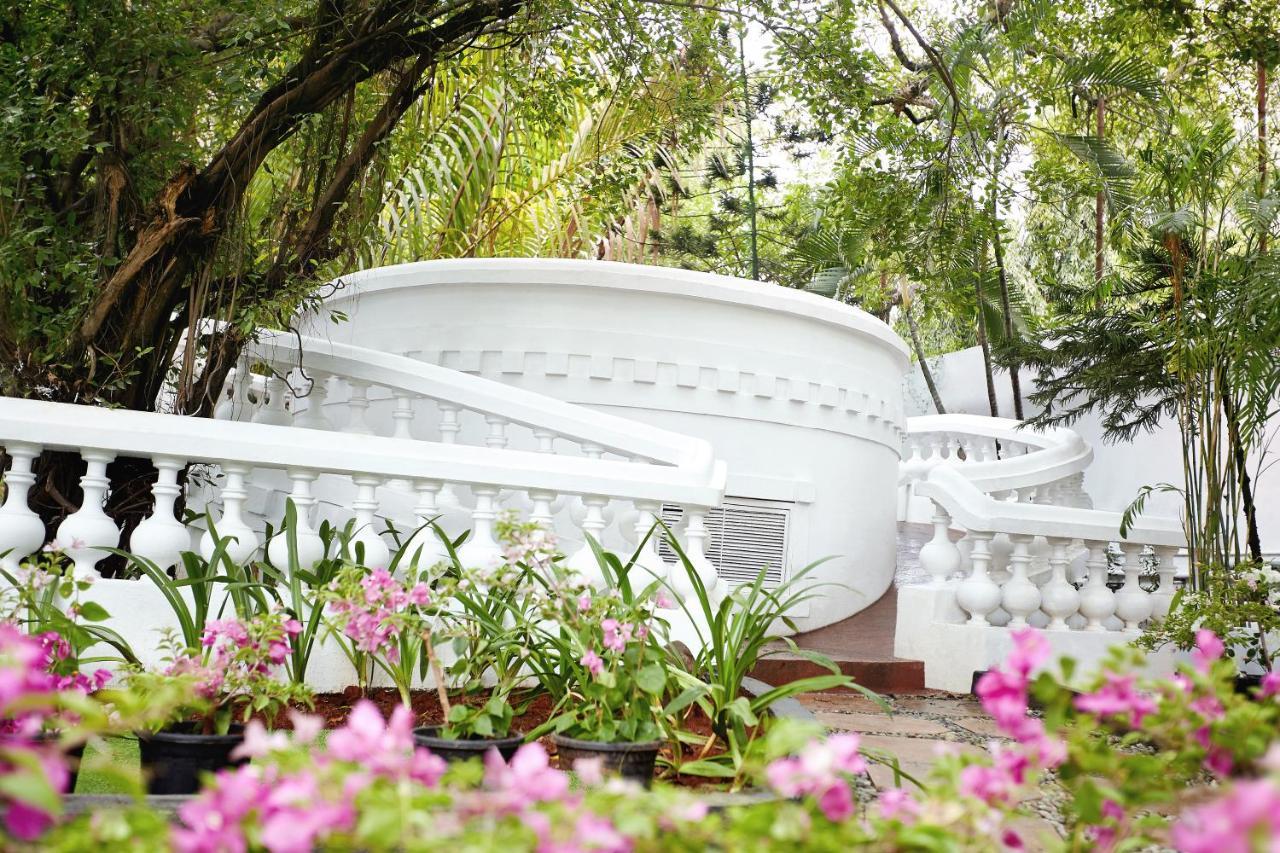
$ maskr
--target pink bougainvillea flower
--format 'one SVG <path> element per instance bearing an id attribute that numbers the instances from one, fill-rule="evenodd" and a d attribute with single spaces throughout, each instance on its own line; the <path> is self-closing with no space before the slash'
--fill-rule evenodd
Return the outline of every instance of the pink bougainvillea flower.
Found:
<path id="1" fill-rule="evenodd" d="M 1221 658 L 1225 650 L 1224 644 L 1213 631 L 1206 629 L 1201 629 L 1196 632 L 1196 648 L 1192 652 L 1192 658 L 1196 668 L 1202 673 L 1207 672 L 1211 668 L 1213 663 Z"/>
<path id="2" fill-rule="evenodd" d="M 1258 697 L 1263 698 L 1280 695 L 1280 671 L 1272 671 L 1265 674 L 1262 678 L 1258 690 Z"/>
<path id="3" fill-rule="evenodd" d="M 610 651 L 621 653 L 625 648 L 627 640 L 624 636 L 618 621 L 608 617 L 601 622 L 601 629 L 603 633 L 603 646 Z"/>
<path id="4" fill-rule="evenodd" d="M 660 590 L 655 594 L 654 604 L 659 609 L 674 609 L 676 604 L 672 597 L 664 590 Z"/>
<path id="5" fill-rule="evenodd" d="M 294 741 L 298 743 L 312 743 L 324 728 L 324 718 L 318 715 L 309 715 L 290 709 L 289 716 L 294 735 Z"/>
<path id="6" fill-rule="evenodd" d="M 258 758 L 268 755 L 273 752 L 288 748 L 290 742 L 287 732 L 278 730 L 269 732 L 261 721 L 257 719 L 252 719 L 244 727 L 243 741 L 231 752 L 232 759 L 249 758 Z"/>
<path id="7" fill-rule="evenodd" d="M 1216 800 L 1182 814 L 1174 826 L 1171 835 L 1174 846 L 1184 853 L 1251 853 L 1255 851 L 1273 851 L 1277 849 L 1276 840 L 1280 838 L 1280 785 L 1268 779 L 1237 782 Z"/>
<path id="8" fill-rule="evenodd" d="M 584 592 L 578 597 L 577 605 L 580 612 L 584 612 L 590 609 L 592 605 L 592 598 L 589 592 Z"/>
<path id="9" fill-rule="evenodd" d="M 594 650 L 588 649 L 579 662 L 582 666 L 586 667 L 593 677 L 599 677 L 604 669 L 604 661 Z"/>
<path id="10" fill-rule="evenodd" d="M 883 790 L 880 794 L 877 801 L 881 817 L 886 820 L 896 820 L 906 823 L 912 822 L 919 815 L 919 805 L 907 790 L 895 787 Z"/>
<path id="11" fill-rule="evenodd" d="M 1135 690 L 1135 676 L 1105 672 L 1105 684 L 1094 692 L 1077 696 L 1073 703 L 1078 710 L 1101 717 L 1113 716 L 1118 717 L 1127 717 L 1130 725 L 1136 727 L 1141 725 L 1145 717 L 1155 712 L 1158 706 L 1153 698 Z"/>
<path id="12" fill-rule="evenodd" d="M 508 764 L 495 750 L 490 750 L 485 757 L 485 786 L 497 795 L 498 811 L 518 812 L 537 802 L 561 800 L 569 791 L 569 775 L 551 767 L 548 754 L 542 746 L 536 742 L 521 746 Z"/>

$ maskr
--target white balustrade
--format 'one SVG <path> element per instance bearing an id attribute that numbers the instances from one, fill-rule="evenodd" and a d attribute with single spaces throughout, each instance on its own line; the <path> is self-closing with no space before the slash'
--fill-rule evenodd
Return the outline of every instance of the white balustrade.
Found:
<path id="1" fill-rule="evenodd" d="M 1088 556 L 1086 563 L 1088 574 L 1088 580 L 1081 593 L 1080 611 L 1087 621 L 1084 630 L 1097 632 L 1106 630 L 1105 622 L 1115 614 L 1116 605 L 1114 593 L 1107 584 L 1109 572 L 1108 551 L 1108 542 L 1093 540 L 1087 542 Z"/>
<path id="2" fill-rule="evenodd" d="M 934 537 L 922 546 L 919 555 L 920 564 L 931 576 L 936 584 L 943 583 L 958 571 L 961 565 L 961 553 L 949 536 L 950 517 L 944 510 L 936 506 L 932 522 L 934 527 Z"/>
<path id="3" fill-rule="evenodd" d="M 292 425 L 293 419 L 286 407 L 286 400 L 288 393 L 288 386 L 280 376 L 273 374 L 266 379 L 266 391 L 267 399 L 265 404 L 259 406 L 252 418 L 253 423 L 282 426 Z"/>
<path id="4" fill-rule="evenodd" d="M 283 572 L 291 568 L 291 537 L 296 543 L 296 557 L 298 568 L 309 570 L 324 557 L 324 544 L 311 522 L 311 515 L 316 499 L 312 496 L 311 485 L 318 477 L 313 470 L 290 468 L 286 473 L 293 485 L 289 496 L 294 508 L 295 523 L 292 531 L 287 530 L 287 525 L 273 536 L 267 548 L 267 556 L 271 563 Z"/>
<path id="5" fill-rule="evenodd" d="M 372 569 L 387 568 L 390 561 L 390 549 L 379 533 L 375 514 L 378 508 L 377 489 L 381 481 L 377 476 L 357 475 L 351 479 L 357 488 L 357 495 L 351 506 L 354 511 L 354 527 L 349 544 L 354 556 L 358 545 L 363 555 L 362 565 Z"/>
<path id="6" fill-rule="evenodd" d="M 495 537 L 495 522 L 497 518 L 497 497 L 499 489 L 492 486 L 477 485 L 472 487 L 472 492 L 475 497 L 476 503 L 472 513 L 472 525 L 470 534 L 457 553 L 459 561 L 466 568 L 489 571 L 498 566 L 503 558 L 503 553 Z"/>
<path id="7" fill-rule="evenodd" d="M 969 575 L 958 584 L 956 590 L 956 602 L 961 609 L 970 614 L 969 625 L 988 626 L 988 616 L 1001 605 L 1001 589 L 989 576 L 991 534 L 979 531 L 970 531 L 968 538 L 971 543 L 970 563 L 972 568 Z"/>
<path id="8" fill-rule="evenodd" d="M 355 379 L 348 379 L 348 383 L 350 392 L 348 402 L 349 417 L 341 431 L 351 434 L 362 435 L 373 435 L 374 431 L 367 420 L 367 414 L 370 404 L 368 393 L 370 383 Z"/>
<path id="9" fill-rule="evenodd" d="M 250 466 L 236 463 L 222 463 L 225 483 L 221 491 L 223 507 L 222 516 L 215 526 L 219 539 L 224 541 L 224 552 L 234 563 L 241 564 L 248 562 L 257 552 L 260 542 L 258 535 L 246 522 L 243 515 L 244 502 L 247 496 L 245 485 L 246 479 L 250 472 Z M 212 531 L 206 530 L 200 540 L 200 554 L 206 560 L 212 559 L 216 549 Z"/>
<path id="10" fill-rule="evenodd" d="M 1116 615 L 1123 623 L 1126 632 L 1135 634 L 1139 632 L 1141 623 L 1151 616 L 1153 608 L 1150 594 L 1140 586 L 1139 575 L 1141 568 L 1141 547 L 1126 542 L 1120 546 L 1124 557 L 1125 582 L 1121 589 L 1116 592 Z"/>
<path id="11" fill-rule="evenodd" d="M 107 549 L 118 547 L 121 531 L 103 510 L 109 487 L 109 481 L 106 475 L 107 465 L 114 460 L 116 453 L 98 449 L 83 449 L 80 454 L 86 465 L 86 472 L 80 479 L 83 496 L 79 509 L 66 517 L 58 527 L 56 540 L 62 551 L 72 559 L 74 564 L 73 572 L 78 578 L 98 577 L 96 564 L 108 555 Z"/>
<path id="12" fill-rule="evenodd" d="M 1051 576 L 1041 591 L 1042 600 L 1041 607 L 1049 617 L 1047 628 L 1051 630 L 1068 630 L 1067 619 L 1079 611 L 1081 604 L 1080 594 L 1068 579 L 1067 572 L 1069 562 L 1067 550 L 1071 540 L 1059 537 L 1051 537 L 1049 541 L 1051 552 L 1049 563 L 1051 570 Z"/>
<path id="13" fill-rule="evenodd" d="M 185 525 L 178 521 L 175 515 L 175 505 L 181 489 L 177 482 L 179 474 L 185 467 L 185 460 L 173 457 L 155 456 L 152 461 L 158 472 L 156 481 L 152 488 L 154 505 L 152 513 L 137 526 L 130 536 L 129 552 L 149 560 L 163 571 L 180 564 L 182 552 L 191 550 L 191 537 Z"/>
<path id="14" fill-rule="evenodd" d="M 1178 549 L 1166 546 L 1158 546 L 1153 549 L 1153 557 L 1156 562 L 1156 572 L 1159 579 L 1157 589 L 1151 593 L 1152 610 L 1151 619 L 1156 622 L 1163 621 L 1169 611 L 1175 592 L 1174 588 L 1177 569 L 1175 562 Z"/>
<path id="15" fill-rule="evenodd" d="M 325 406 L 327 402 L 329 386 L 329 377 L 325 374 L 313 371 L 310 374 L 310 389 L 306 397 L 307 405 L 305 410 L 294 414 L 293 424 L 298 427 L 323 430 L 332 430 L 334 425 L 325 412 Z"/>
<path id="16" fill-rule="evenodd" d="M 405 549 L 406 556 L 419 572 L 425 571 L 439 562 L 448 559 L 448 552 L 432 524 L 440 521 L 437 500 L 444 484 L 437 480 L 422 480 L 417 483 L 418 502 L 414 509 L 416 528 Z M 400 566 L 397 573 L 402 575 L 409 570 L 411 566 Z"/>
<path id="17" fill-rule="evenodd" d="M 4 503 L 0 508 L 0 567 L 11 574 L 16 572 L 22 560 L 40 549 L 45 539 L 45 528 L 39 517 L 30 507 L 28 502 L 30 488 L 34 484 L 33 463 L 42 450 L 39 445 L 16 442 L 8 442 L 4 448 L 11 460 L 11 465 L 4 478 L 6 494 Z"/>

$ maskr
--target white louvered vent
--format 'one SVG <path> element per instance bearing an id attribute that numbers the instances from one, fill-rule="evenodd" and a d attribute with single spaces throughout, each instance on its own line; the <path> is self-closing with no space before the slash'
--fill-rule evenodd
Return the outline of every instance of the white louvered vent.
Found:
<path id="1" fill-rule="evenodd" d="M 722 579 L 733 584 L 752 583 L 762 569 L 766 569 L 765 586 L 774 589 L 786 578 L 787 535 L 791 504 L 755 500 L 750 498 L 728 497 L 720 507 L 713 508 L 707 513 L 706 523 L 710 536 L 707 557 Z M 663 504 L 662 520 L 678 534 L 683 510 L 677 505 Z M 677 558 L 664 538 L 659 542 L 659 553 L 666 561 L 675 562 Z"/>

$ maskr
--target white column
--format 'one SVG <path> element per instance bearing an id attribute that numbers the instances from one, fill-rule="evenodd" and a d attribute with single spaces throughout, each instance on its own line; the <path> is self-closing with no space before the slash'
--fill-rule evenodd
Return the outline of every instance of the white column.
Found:
<path id="1" fill-rule="evenodd" d="M 115 548 L 119 543 L 120 531 L 103 510 L 109 484 L 106 474 L 106 467 L 116 457 L 113 452 L 95 449 L 85 449 L 80 452 L 86 463 L 86 473 L 79 479 L 84 495 L 78 510 L 65 518 L 58 528 L 56 538 L 60 547 L 74 562 L 74 574 L 78 577 L 98 576 L 95 564 L 109 555 L 105 548 Z"/>
<path id="2" fill-rule="evenodd" d="M 1010 534 L 1013 549 L 1009 558 L 1011 577 L 1005 582 L 1002 592 L 1002 607 L 1011 616 L 1008 626 L 1014 628 L 1027 626 L 1027 617 L 1039 609 L 1041 598 L 1040 589 L 1027 577 L 1030 560 L 1029 545 L 1033 537 L 1020 534 Z"/>
<path id="3" fill-rule="evenodd" d="M 311 483 L 318 477 L 315 472 L 303 469 L 288 469 L 287 474 L 293 485 L 289 498 L 294 504 L 296 521 L 295 534 L 297 545 L 297 563 L 302 570 L 309 570 L 324 557 L 324 543 L 311 524 L 311 512 L 315 504 L 315 499 L 311 493 Z M 272 539 L 267 548 L 268 557 L 276 568 L 287 572 L 290 567 L 288 530 L 282 528 Z"/>
<path id="4" fill-rule="evenodd" d="M 378 507 L 377 488 L 380 484 L 379 478 L 365 475 L 357 475 L 352 478 L 358 492 L 352 503 L 354 514 L 354 527 L 348 547 L 354 560 L 357 544 L 362 546 L 364 558 L 361 565 L 371 569 L 387 569 L 390 559 L 390 549 L 379 534 L 375 513 Z"/>
<path id="5" fill-rule="evenodd" d="M 973 543 L 970 558 L 972 569 L 969 575 L 956 588 L 956 602 L 964 611 L 970 614 L 969 625 L 986 626 L 990 624 L 987 617 L 999 607 L 1001 602 L 1001 589 L 989 578 L 991 532 L 970 531 L 967 538 Z"/>
<path id="6" fill-rule="evenodd" d="M 507 430 L 508 420 L 499 416 L 490 414 L 485 416 L 487 427 L 487 434 L 485 440 L 486 446 L 493 449 L 505 449 L 508 444 Z"/>
<path id="7" fill-rule="evenodd" d="M 292 425 L 293 420 L 286 407 L 288 387 L 284 380 L 273 373 L 266 379 L 266 388 L 267 400 L 265 405 L 260 405 L 252 418 L 253 423 L 284 426 Z"/>
<path id="8" fill-rule="evenodd" d="M 935 503 L 932 521 L 934 528 L 934 537 L 923 545 L 918 555 L 921 565 L 933 578 L 933 585 L 942 585 L 959 570 L 961 563 L 961 555 L 959 549 L 949 536 L 950 516 L 939 504 Z"/>
<path id="9" fill-rule="evenodd" d="M 1090 539 L 1085 543 L 1088 550 L 1086 565 L 1088 572 L 1088 579 L 1081 593 L 1080 611 L 1087 621 L 1084 630 L 1097 632 L 1106 630 L 1105 622 L 1115 613 L 1116 607 L 1115 595 L 1107 585 L 1108 572 L 1107 543 Z"/>
<path id="10" fill-rule="evenodd" d="M 1116 594 L 1116 616 L 1124 622 L 1124 631 L 1133 634 L 1140 632 L 1140 623 L 1151 616 L 1153 607 L 1150 594 L 1139 585 L 1141 545 L 1129 543 L 1121 543 L 1120 547 L 1124 557 L 1125 582 L 1123 586 Z"/>
<path id="11" fill-rule="evenodd" d="M 405 440 L 413 440 L 411 428 L 415 416 L 414 403 L 415 396 L 411 393 L 401 390 L 392 390 L 395 398 L 395 408 L 391 415 L 394 423 L 392 437 Z"/>
<path id="12" fill-rule="evenodd" d="M 706 589 L 709 597 L 714 604 L 722 597 L 717 571 L 705 554 L 709 541 L 709 535 L 704 521 L 708 507 L 692 506 L 685 506 L 684 549 L 690 564 Z M 693 585 L 684 566 L 678 562 L 671 569 L 671 587 L 686 602 L 693 591 Z"/>
<path id="13" fill-rule="evenodd" d="M 1067 578 L 1067 569 L 1069 562 L 1067 551 L 1070 539 L 1051 536 L 1048 541 L 1051 549 L 1049 561 L 1052 576 L 1042 589 L 1042 609 L 1050 618 L 1048 630 L 1068 630 L 1066 619 L 1075 614 L 1080 608 L 1081 598 L 1079 593 Z"/>
<path id="14" fill-rule="evenodd" d="M 584 581 L 598 588 L 604 588 L 607 580 L 592 550 L 588 537 L 594 538 L 599 544 L 602 533 L 607 524 L 604 513 L 604 508 L 608 503 L 608 498 L 596 495 L 582 496 L 582 504 L 585 509 L 581 526 L 583 534 L 582 546 L 567 561 L 567 567 L 580 575 Z"/>
<path id="15" fill-rule="evenodd" d="M 637 515 L 634 525 L 635 542 L 639 543 L 652 529 L 652 533 L 637 554 L 635 564 L 656 578 L 665 579 L 669 578 L 670 568 L 662 558 L 658 550 L 658 542 L 664 532 L 662 527 L 655 525 L 655 518 L 660 517 L 661 505 L 655 501 L 636 500 L 635 505 Z"/>
<path id="16" fill-rule="evenodd" d="M 1175 560 L 1178 552 L 1177 548 L 1166 546 L 1156 546 L 1154 550 L 1154 556 L 1157 561 L 1157 574 L 1159 578 L 1159 585 L 1156 591 L 1151 594 L 1152 606 L 1151 618 L 1156 621 L 1162 621 L 1168 613 L 1175 593 L 1175 581 L 1176 567 Z"/>
<path id="17" fill-rule="evenodd" d="M 226 479 L 221 492 L 223 508 L 222 519 L 216 523 L 218 537 L 226 542 L 224 549 L 229 558 L 237 564 L 243 564 L 251 559 L 258 550 L 259 540 L 257 533 L 245 523 L 242 513 L 246 497 L 245 480 L 250 471 L 250 467 L 240 463 L 223 462 L 221 467 Z M 201 538 L 200 552 L 205 561 L 212 558 L 215 548 L 211 531 L 206 531 Z"/>
<path id="18" fill-rule="evenodd" d="M 497 487 L 486 485 L 473 485 L 472 491 L 476 499 L 476 505 L 472 513 L 472 528 L 469 536 L 458 551 L 458 559 L 464 567 L 487 572 L 497 567 L 503 559 L 502 551 L 495 539 L 494 524 L 497 516 L 496 507 L 496 497 L 499 491 Z"/>
<path id="19" fill-rule="evenodd" d="M 404 574 L 416 562 L 417 573 L 421 574 L 438 563 L 449 559 L 448 551 L 429 522 L 439 523 L 437 501 L 437 496 L 441 491 L 444 484 L 436 480 L 419 480 L 416 486 L 419 498 L 414 510 L 417 528 L 405 547 L 402 560 L 407 559 L 410 563 L 398 565 L 397 574 Z"/>
<path id="20" fill-rule="evenodd" d="M 553 504 L 557 497 L 555 492 L 539 490 L 530 490 L 529 495 L 532 506 L 529 517 L 530 521 L 535 522 L 548 532 L 554 532 L 554 517 Z"/>
<path id="21" fill-rule="evenodd" d="M 41 449 L 39 445 L 11 442 L 4 447 L 13 462 L 4 477 L 5 500 L 0 509 L 0 552 L 6 552 L 0 559 L 0 567 L 11 574 L 15 572 L 23 559 L 40 549 L 45 539 L 45 527 L 38 515 L 30 509 L 28 501 L 30 488 L 34 484 L 33 461 L 39 456 Z M 0 585 L 6 585 L 1 578 Z"/>
<path id="22" fill-rule="evenodd" d="M 441 443 L 447 445 L 455 444 L 461 428 L 459 416 L 460 406 L 442 400 L 437 402 L 440 415 L 439 431 Z M 461 514 L 466 512 L 457 493 L 451 483 L 445 482 L 437 498 L 437 503 L 440 513 Z"/>
<path id="23" fill-rule="evenodd" d="M 137 526 L 130 536 L 129 552 L 151 561 L 162 570 L 178 565 L 183 552 L 191 549 L 191 537 L 186 527 L 176 519 L 174 512 L 176 500 L 181 491 L 177 483 L 178 475 L 186 465 L 185 460 L 166 456 L 155 456 L 152 460 L 158 472 L 157 479 L 152 488 L 154 503 L 153 512 Z"/>
<path id="24" fill-rule="evenodd" d="M 369 407 L 368 391 L 370 383 L 354 379 L 347 379 L 351 394 L 348 401 L 349 417 L 342 431 L 350 434 L 371 435 L 375 433 L 366 420 L 366 414 Z"/>
<path id="25" fill-rule="evenodd" d="M 308 407 L 300 413 L 296 413 L 293 420 L 295 426 L 312 429 L 325 430 L 333 430 L 334 425 L 325 412 L 324 407 L 327 401 L 329 378 L 325 373 L 311 371 L 311 388 L 306 398 Z"/>

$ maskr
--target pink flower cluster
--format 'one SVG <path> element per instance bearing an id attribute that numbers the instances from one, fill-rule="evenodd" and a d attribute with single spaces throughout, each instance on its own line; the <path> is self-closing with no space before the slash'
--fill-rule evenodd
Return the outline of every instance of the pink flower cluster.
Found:
<path id="1" fill-rule="evenodd" d="M 856 734 L 844 733 L 832 736 L 825 741 L 813 741 L 797 755 L 777 759 L 766 767 L 766 777 L 769 784 L 776 792 L 787 797 L 813 796 L 824 814 L 831 821 L 847 820 L 854 812 L 853 794 L 847 776 L 865 773 L 868 766 L 859 751 L 861 739 Z"/>
<path id="2" fill-rule="evenodd" d="M 66 788 L 69 776 L 64 757 L 55 745 L 36 740 L 44 724 L 46 713 L 54 709 L 61 679 L 49 672 L 50 652 L 43 638 L 30 637 L 12 624 L 0 623 L 0 778 L 37 769 L 49 788 L 61 794 Z M 8 833 L 21 840 L 30 840 L 39 836 L 52 822 L 52 817 L 35 806 L 0 794 L 0 814 Z"/>
<path id="3" fill-rule="evenodd" d="M 1123 675 L 1107 672 L 1104 675 L 1105 683 L 1099 690 L 1076 697 L 1074 704 L 1077 710 L 1101 717 L 1126 717 L 1130 726 L 1135 727 L 1141 726 L 1146 717 L 1156 712 L 1158 706 L 1154 698 L 1135 689 L 1136 678 L 1133 674 Z"/>
<path id="4" fill-rule="evenodd" d="M 245 830 L 250 825 L 257 827 L 256 841 L 271 853 L 305 853 L 330 833 L 350 830 L 356 823 L 355 796 L 378 777 L 397 783 L 411 782 L 435 788 L 446 768 L 444 760 L 414 745 L 412 713 L 401 705 L 386 721 L 371 702 L 362 701 L 354 707 L 346 724 L 330 734 L 324 751 L 317 756 L 314 767 L 285 774 L 271 764 L 252 764 L 219 772 L 214 783 L 178 811 L 184 825 L 173 832 L 172 841 L 178 853 L 219 853 L 245 850 L 250 846 Z M 240 756 L 261 757 L 288 743 L 251 722 Z M 319 718 L 294 715 L 294 742 L 309 742 L 319 733 Z M 348 765 L 331 777 L 327 772 L 337 761 Z"/>
<path id="5" fill-rule="evenodd" d="M 1065 759 L 1065 745 L 1060 741 L 1047 735 L 1042 720 L 1028 716 L 1030 674 L 1048 659 L 1051 649 L 1042 634 L 1031 628 L 1025 628 L 1011 633 L 1015 645 L 1002 667 L 996 667 L 985 674 L 978 680 L 977 693 L 985 710 L 992 716 L 998 728 L 1028 751 L 1028 758 L 1043 767 L 1055 767 Z"/>
<path id="6" fill-rule="evenodd" d="M 1184 813 L 1172 829 L 1172 840 L 1177 849 L 1186 853 L 1247 853 L 1280 850 L 1280 786 L 1271 778 L 1238 782 L 1216 800 Z"/>
<path id="7" fill-rule="evenodd" d="M 53 676 L 55 690 L 76 690 L 87 694 L 102 689 L 111 678 L 111 672 L 102 668 L 87 674 L 77 669 L 70 673 L 60 675 L 58 671 L 72 657 L 70 645 L 66 639 L 56 632 L 50 631 L 37 636 L 41 644 L 44 655 L 40 665 Z"/>
<path id="8" fill-rule="evenodd" d="M 429 585 L 420 582 L 410 585 L 396 580 L 386 569 L 377 568 L 360 581 L 360 592 L 352 596 L 335 600 L 331 605 L 331 612 L 343 622 L 343 633 L 354 641 L 359 651 L 384 655 L 393 664 L 399 660 L 399 650 L 395 641 L 399 633 L 398 618 L 411 609 L 429 606 L 431 597 Z"/>

